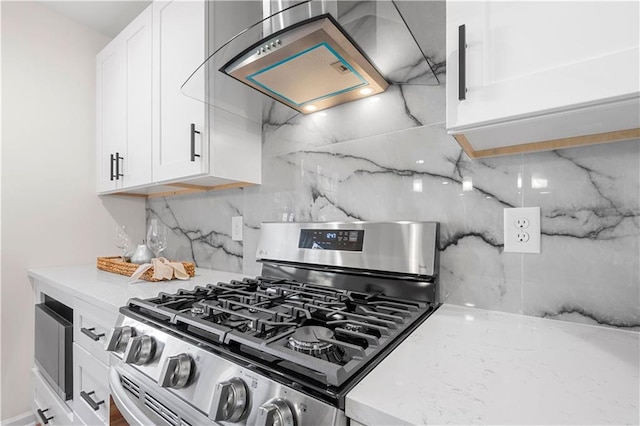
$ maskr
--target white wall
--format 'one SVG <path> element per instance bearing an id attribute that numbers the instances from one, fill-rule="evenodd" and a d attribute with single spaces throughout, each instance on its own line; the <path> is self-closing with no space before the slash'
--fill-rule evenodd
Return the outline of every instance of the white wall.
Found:
<path id="1" fill-rule="evenodd" d="M 38 3 L 2 1 L 2 76 L 2 165 L 1 194 L 2 198 L 1 285 L 1 419 L 8 419 L 30 410 L 30 372 L 33 356 L 33 292 L 25 271 L 30 267 L 95 263 L 96 256 L 117 254 L 114 244 L 116 223 L 127 224 L 135 240 L 142 240 L 144 232 L 144 201 L 111 197 L 99 198 L 95 194 L 95 55 L 110 39 L 71 20 Z"/>

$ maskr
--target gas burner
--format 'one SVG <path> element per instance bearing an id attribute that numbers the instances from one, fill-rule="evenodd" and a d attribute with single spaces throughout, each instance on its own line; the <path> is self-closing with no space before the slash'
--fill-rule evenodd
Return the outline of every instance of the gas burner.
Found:
<path id="1" fill-rule="evenodd" d="M 344 350 L 330 342 L 321 340 L 326 340 L 333 339 L 334 335 L 333 331 L 327 328 L 319 326 L 304 326 L 297 329 L 288 339 L 288 346 L 298 352 L 302 353 L 326 360 L 333 363 L 340 363 L 344 355 Z"/>
<path id="2" fill-rule="evenodd" d="M 198 303 L 196 303 L 191 307 L 190 312 L 193 316 L 201 315 L 205 314 L 206 310 L 206 306 Z"/>
<path id="3" fill-rule="evenodd" d="M 321 339 L 332 339 L 334 335 L 333 331 L 327 328 L 318 326 L 304 326 L 297 329 L 289 339 L 289 346 L 296 351 L 311 354 L 320 354 L 330 349 L 334 345 L 329 342 L 322 342 Z"/>

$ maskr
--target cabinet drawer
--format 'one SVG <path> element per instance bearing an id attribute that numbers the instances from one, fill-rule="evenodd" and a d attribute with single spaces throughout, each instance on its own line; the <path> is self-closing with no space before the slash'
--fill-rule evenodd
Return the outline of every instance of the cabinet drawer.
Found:
<path id="1" fill-rule="evenodd" d="M 74 408 L 76 415 L 80 417 L 82 423 L 89 425 L 95 425 L 108 424 L 109 414 L 109 398 L 108 373 L 108 367 L 95 359 L 86 351 L 76 344 L 74 344 Z"/>
<path id="2" fill-rule="evenodd" d="M 33 380 L 33 411 L 35 415 L 37 423 L 44 424 L 45 419 L 38 413 L 40 409 L 45 418 L 50 418 L 46 424 L 49 425 L 70 425 L 73 421 L 73 413 L 69 408 L 55 393 L 48 385 L 40 374 L 38 368 L 33 368 L 32 372 Z"/>
<path id="3" fill-rule="evenodd" d="M 74 342 L 76 343 L 105 365 L 109 364 L 108 352 L 104 350 L 105 339 L 109 332 L 116 322 L 117 316 L 117 312 L 109 312 L 76 298 L 74 306 Z"/>

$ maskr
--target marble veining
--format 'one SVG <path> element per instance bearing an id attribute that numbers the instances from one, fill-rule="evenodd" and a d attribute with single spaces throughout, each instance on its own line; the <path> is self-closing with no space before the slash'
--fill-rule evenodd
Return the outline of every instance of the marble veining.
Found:
<path id="1" fill-rule="evenodd" d="M 396 220 L 440 221 L 441 225 L 440 256 L 441 299 L 449 303 L 640 331 L 640 140 L 471 161 L 445 130 L 445 87 L 429 84 L 392 84 L 386 93 L 309 115 L 299 114 L 271 100 L 263 104 L 263 184 L 257 187 L 147 201 L 148 217 L 157 217 L 173 230 L 166 256 L 195 261 L 197 266 L 255 275 L 261 273 L 255 257 L 260 224 L 267 221 Z M 536 255 L 503 252 L 503 208 L 541 206 L 542 253 Z M 440 81 L 444 82 L 444 44 L 425 47 Z M 231 241 L 231 216 L 244 216 L 244 241 Z M 444 24 L 426 27 L 423 39 L 444 40 Z M 358 21 L 358 8 L 369 11 L 370 5 L 349 4 L 345 13 L 347 24 Z M 441 15 L 444 23 L 444 2 L 423 2 Z M 412 67 L 411 55 L 403 63 L 394 64 L 395 71 Z M 408 80 L 425 70 L 402 73 Z M 369 26 L 358 22 L 359 30 L 365 35 Z"/>
<path id="2" fill-rule="evenodd" d="M 147 206 L 147 222 L 152 218 L 156 218 L 171 231 L 168 234 L 168 250 L 164 251 L 165 256 L 175 259 L 195 262 L 198 267 L 238 272 L 242 272 L 243 256 L 243 247 L 241 242 L 233 241 L 231 237 L 230 227 L 225 226 L 226 221 L 231 222 L 231 217 L 242 215 L 242 210 L 234 200 L 226 200 L 220 205 L 207 197 L 195 196 L 188 207 L 184 205 L 176 198 L 165 198 L 154 207 Z M 206 224 L 201 224 L 201 215 L 206 215 L 209 208 L 209 219 Z M 242 190 L 238 190 L 239 194 L 235 198 L 242 200 Z M 223 204 L 225 209 L 221 210 Z"/>

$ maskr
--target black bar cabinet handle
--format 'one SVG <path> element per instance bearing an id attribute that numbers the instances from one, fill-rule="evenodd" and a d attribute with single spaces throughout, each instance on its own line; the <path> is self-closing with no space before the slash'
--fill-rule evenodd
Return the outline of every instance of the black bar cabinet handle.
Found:
<path id="1" fill-rule="evenodd" d="M 119 178 L 124 176 L 124 174 L 120 173 L 120 160 L 124 160 L 124 157 L 119 156 L 119 154 L 117 151 L 115 155 L 116 169 L 115 176 L 116 180 L 119 180 Z"/>
<path id="2" fill-rule="evenodd" d="M 40 410 L 42 409 L 37 409 L 37 412 L 41 419 L 43 424 L 48 424 L 50 420 L 51 420 L 55 417 L 54 416 L 48 417 L 44 414 L 45 412 L 49 410 L 50 409 Z"/>
<path id="3" fill-rule="evenodd" d="M 114 179 L 114 155 L 112 154 L 110 154 L 110 180 L 113 181 Z"/>
<path id="4" fill-rule="evenodd" d="M 465 100 L 467 91 L 466 86 L 466 28 L 465 24 L 459 26 L 458 31 L 458 99 L 461 100 Z"/>
<path id="5" fill-rule="evenodd" d="M 196 134 L 200 134 L 200 132 L 195 129 L 195 124 L 191 123 L 190 127 L 191 131 L 190 143 L 191 151 L 191 156 L 190 161 L 194 162 L 196 157 L 200 157 L 200 155 L 195 153 L 195 136 Z"/>
<path id="6" fill-rule="evenodd" d="M 96 411 L 99 409 L 99 405 L 104 403 L 104 400 L 99 401 L 97 402 L 90 397 L 96 392 L 92 391 L 88 393 L 84 391 L 81 391 L 80 394 L 83 399 L 89 404 L 94 411 Z"/>
<path id="7" fill-rule="evenodd" d="M 86 335 L 90 338 L 95 341 L 97 341 L 102 337 L 106 335 L 104 333 L 100 334 L 95 334 L 94 332 L 95 328 L 93 327 L 91 328 L 81 328 L 81 332 Z"/>

